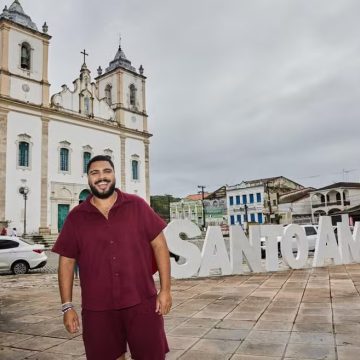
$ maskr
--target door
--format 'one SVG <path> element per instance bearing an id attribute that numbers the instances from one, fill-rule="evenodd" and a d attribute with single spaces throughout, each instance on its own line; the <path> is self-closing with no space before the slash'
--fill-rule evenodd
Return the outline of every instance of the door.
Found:
<path id="1" fill-rule="evenodd" d="M 62 228 L 67 215 L 68 215 L 70 209 L 70 205 L 66 204 L 59 204 L 58 207 L 58 231 L 60 232 Z"/>

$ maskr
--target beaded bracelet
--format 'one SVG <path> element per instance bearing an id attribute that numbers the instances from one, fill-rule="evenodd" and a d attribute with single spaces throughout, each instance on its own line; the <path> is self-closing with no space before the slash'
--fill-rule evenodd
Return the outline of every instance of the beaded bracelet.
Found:
<path id="1" fill-rule="evenodd" d="M 62 313 L 63 315 L 70 310 L 74 308 L 72 305 L 71 307 L 69 307 L 64 310 L 62 310 Z"/>
<path id="2" fill-rule="evenodd" d="M 61 310 L 62 314 L 63 314 L 73 308 L 74 308 L 74 306 L 71 302 L 67 302 L 61 305 Z"/>

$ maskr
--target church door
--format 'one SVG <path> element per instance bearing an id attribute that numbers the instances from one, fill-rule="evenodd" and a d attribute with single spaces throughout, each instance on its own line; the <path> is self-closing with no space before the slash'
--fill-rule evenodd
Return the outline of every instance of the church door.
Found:
<path id="1" fill-rule="evenodd" d="M 60 232 L 62 228 L 67 215 L 68 215 L 70 209 L 70 205 L 64 204 L 59 204 L 58 207 L 58 231 Z"/>
<path id="2" fill-rule="evenodd" d="M 79 196 L 79 203 L 81 203 L 86 200 L 86 198 L 90 195 L 90 191 L 86 189 L 85 189 L 82 191 L 81 192 Z"/>

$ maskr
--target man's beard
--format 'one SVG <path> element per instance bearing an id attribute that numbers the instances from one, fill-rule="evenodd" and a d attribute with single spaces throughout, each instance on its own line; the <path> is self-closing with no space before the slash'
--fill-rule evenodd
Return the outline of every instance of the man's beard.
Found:
<path id="1" fill-rule="evenodd" d="M 115 181 L 110 185 L 109 189 L 103 192 L 99 192 L 96 188 L 95 185 L 93 185 L 89 183 L 89 186 L 93 195 L 98 198 L 102 199 L 106 199 L 108 198 L 114 193 L 116 184 L 115 185 Z M 105 180 L 99 180 L 101 181 L 97 181 L 96 183 L 98 183 Z M 106 179 L 105 181 L 107 181 Z M 110 182 L 109 180 L 108 182 Z"/>

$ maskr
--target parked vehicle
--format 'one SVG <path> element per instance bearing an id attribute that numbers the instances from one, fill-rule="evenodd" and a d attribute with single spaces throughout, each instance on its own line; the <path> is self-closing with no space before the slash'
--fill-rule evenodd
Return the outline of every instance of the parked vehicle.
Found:
<path id="1" fill-rule="evenodd" d="M 36 244 L 28 240 L 11 236 L 0 236 L 0 270 L 10 270 L 14 274 L 26 274 L 30 269 L 34 269 L 44 267 L 47 262 L 47 256 L 44 251 L 44 245 Z"/>
<path id="2" fill-rule="evenodd" d="M 313 251 L 315 250 L 317 235 L 318 229 L 318 225 L 307 224 L 305 225 L 300 225 L 304 230 L 307 238 L 309 247 L 309 251 Z M 266 241 L 265 239 L 261 239 L 261 248 L 262 258 L 264 258 L 266 253 Z M 295 237 L 294 236 L 292 243 L 293 253 L 297 252 L 297 242 Z M 280 257 L 281 255 L 281 244 L 282 237 L 278 237 L 278 253 Z M 287 225 L 286 224 L 285 229 Z"/>

